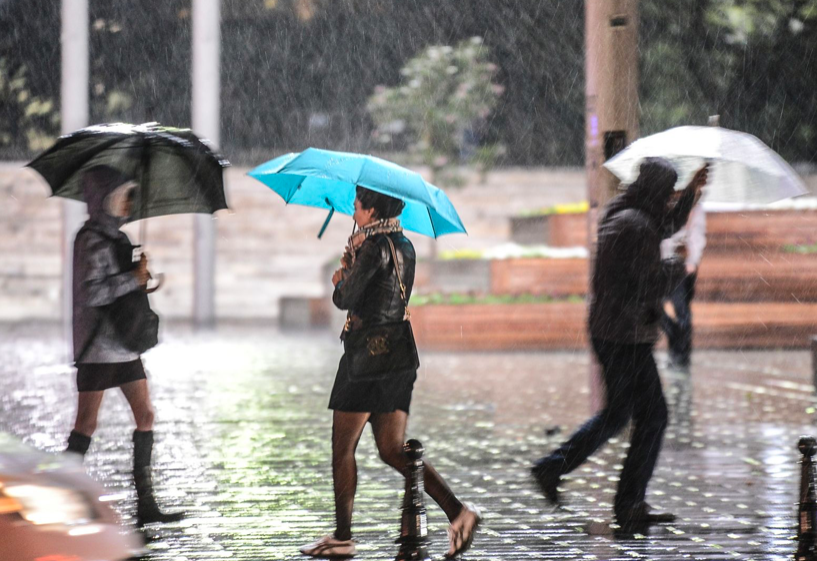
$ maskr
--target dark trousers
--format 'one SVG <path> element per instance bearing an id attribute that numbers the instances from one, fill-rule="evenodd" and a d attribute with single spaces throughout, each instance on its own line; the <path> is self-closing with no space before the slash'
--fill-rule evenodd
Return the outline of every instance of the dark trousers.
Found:
<path id="1" fill-rule="evenodd" d="M 669 299 L 675 310 L 676 318 L 672 319 L 662 310 L 662 327 L 668 338 L 669 355 L 672 362 L 680 366 L 689 366 L 692 352 L 692 317 L 690 304 L 695 294 L 696 274 L 686 276 L 670 295 Z"/>
<path id="2" fill-rule="evenodd" d="M 580 465 L 601 446 L 623 429 L 632 418 L 633 424 L 630 448 L 621 473 L 615 503 L 615 512 L 622 512 L 644 501 L 647 486 L 657 461 L 668 420 L 667 408 L 657 368 L 653 357 L 651 344 L 641 344 L 631 345 L 593 339 L 593 348 L 602 366 L 605 388 L 606 406 L 586 423 L 567 441 L 551 454 L 537 462 L 538 469 L 550 476 L 559 476 L 569 473 Z"/>

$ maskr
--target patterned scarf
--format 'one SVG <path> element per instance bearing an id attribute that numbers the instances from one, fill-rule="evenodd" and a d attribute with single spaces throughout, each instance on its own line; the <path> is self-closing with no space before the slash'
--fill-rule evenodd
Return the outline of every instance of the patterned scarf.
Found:
<path id="1" fill-rule="evenodd" d="M 347 247 L 351 250 L 352 264 L 354 262 L 357 251 L 365 240 L 374 235 L 381 234 L 387 234 L 404 231 L 398 218 L 390 218 L 388 219 L 382 219 L 371 223 L 361 228 L 350 236 Z"/>

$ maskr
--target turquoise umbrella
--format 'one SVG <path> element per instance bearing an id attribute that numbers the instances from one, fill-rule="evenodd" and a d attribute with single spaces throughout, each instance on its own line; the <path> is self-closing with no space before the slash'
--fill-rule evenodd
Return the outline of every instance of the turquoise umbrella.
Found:
<path id="1" fill-rule="evenodd" d="M 443 191 L 427 182 L 418 174 L 388 161 L 372 156 L 310 148 L 300 153 L 290 153 L 271 160 L 251 170 L 248 175 L 258 180 L 280 195 L 288 203 L 320 208 L 329 210 L 329 214 L 319 234 L 322 235 L 335 211 L 351 216 L 354 212 L 354 202 L 357 185 L 403 200 L 406 205 L 400 217 L 402 225 L 406 229 L 435 238 L 445 234 L 467 233 L 453 205 Z"/>

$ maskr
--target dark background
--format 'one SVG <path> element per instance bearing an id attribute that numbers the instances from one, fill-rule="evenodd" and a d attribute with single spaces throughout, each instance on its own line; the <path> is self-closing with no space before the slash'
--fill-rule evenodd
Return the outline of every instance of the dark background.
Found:
<path id="1" fill-rule="evenodd" d="M 488 136 L 508 148 L 501 163 L 511 165 L 582 165 L 584 154 L 584 5 L 576 0 L 222 0 L 222 150 L 238 164 L 313 145 L 344 150 L 381 150 L 371 142 L 371 124 L 365 104 L 377 84 L 398 84 L 401 65 L 428 44 L 450 44 L 475 35 L 483 36 L 499 69 L 498 79 L 506 88 L 496 112 L 491 117 Z M 641 0 L 640 27 L 642 135 L 680 124 L 705 124 L 708 115 L 718 113 L 723 126 L 752 132 L 792 162 L 814 163 L 817 156 L 817 3 L 813 0 Z M 91 0 L 91 122 L 156 120 L 169 125 L 190 126 L 191 0 Z M 51 135 L 58 135 L 60 2 L 56 0 L 6 0 L 0 3 L 0 60 L 9 76 L 25 65 L 26 87 L 32 96 L 55 102 L 52 115 L 26 115 L 26 104 L 0 88 L 0 158 L 23 158 L 32 155 L 26 131 L 33 126 Z"/>

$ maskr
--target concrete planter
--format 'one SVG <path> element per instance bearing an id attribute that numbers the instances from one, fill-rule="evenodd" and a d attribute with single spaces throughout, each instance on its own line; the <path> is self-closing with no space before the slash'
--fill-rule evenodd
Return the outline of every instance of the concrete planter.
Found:
<path id="1" fill-rule="evenodd" d="M 583 258 L 556 259 L 536 258 L 511 259 L 495 260 L 491 262 L 491 293 L 516 295 L 529 294 L 550 296 L 557 298 L 577 295 L 582 296 L 587 293 L 589 275 L 588 260 Z"/>
<path id="2" fill-rule="evenodd" d="M 466 293 L 478 293 L 483 294 L 491 291 L 491 261 L 478 259 L 464 259 L 462 260 L 438 260 L 431 262 L 430 279 L 430 287 L 434 290 L 449 293 L 461 292 Z"/>
<path id="3" fill-rule="evenodd" d="M 496 305 L 481 304 L 465 305 L 428 305 L 412 309 L 412 323 L 419 347 L 427 349 L 466 351 L 568 349 L 585 348 L 587 343 L 585 324 L 586 307 L 583 302 L 573 303 L 520 304 Z"/>
<path id="4" fill-rule="evenodd" d="M 314 327 L 322 327 L 330 325 L 331 317 L 331 310 L 327 307 L 327 298 L 291 297 L 281 297 L 279 304 L 280 308 L 279 317 L 279 324 L 282 328 L 295 329 L 306 329 Z"/>
<path id="5" fill-rule="evenodd" d="M 587 245 L 587 213 L 576 213 L 574 214 L 557 214 L 533 216 L 519 216 L 511 218 L 511 239 L 516 243 L 528 245 L 547 245 L 551 247 L 574 247 Z"/>
<path id="6" fill-rule="evenodd" d="M 573 350 L 589 348 L 586 327 L 587 310 L 585 302 L 491 305 L 484 304 L 462 305 L 430 305 L 413 308 L 412 322 L 419 347 L 427 350 L 469 351 Z M 809 348 L 811 339 L 817 331 L 817 303 L 778 303 L 774 302 L 740 303 L 702 302 L 692 304 L 695 319 L 694 348 L 746 349 Z"/>

